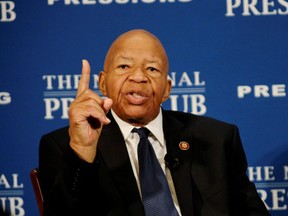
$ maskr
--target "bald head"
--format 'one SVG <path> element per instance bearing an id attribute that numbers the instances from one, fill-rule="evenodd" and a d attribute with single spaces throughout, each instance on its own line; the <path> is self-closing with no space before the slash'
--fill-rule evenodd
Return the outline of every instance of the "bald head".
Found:
<path id="1" fill-rule="evenodd" d="M 116 56 L 118 55 L 119 51 L 125 52 L 125 49 L 129 50 L 133 49 L 138 50 L 150 49 L 153 54 L 154 55 L 150 57 L 153 57 L 160 58 L 164 65 L 165 71 L 167 74 L 168 72 L 168 66 L 169 68 L 168 58 L 164 48 L 162 44 L 158 38 L 156 36 L 149 32 L 145 30 L 140 29 L 136 29 L 124 33 L 117 38 L 112 44 L 107 52 L 104 64 L 104 71 L 109 71 L 109 66 Z"/>

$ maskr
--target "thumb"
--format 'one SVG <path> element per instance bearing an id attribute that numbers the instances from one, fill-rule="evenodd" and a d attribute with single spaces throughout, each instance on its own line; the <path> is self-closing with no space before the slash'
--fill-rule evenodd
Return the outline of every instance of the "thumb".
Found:
<path id="1" fill-rule="evenodd" d="M 107 113 L 111 108 L 113 103 L 112 99 L 108 98 L 105 98 L 103 104 L 103 108 L 105 113 Z"/>

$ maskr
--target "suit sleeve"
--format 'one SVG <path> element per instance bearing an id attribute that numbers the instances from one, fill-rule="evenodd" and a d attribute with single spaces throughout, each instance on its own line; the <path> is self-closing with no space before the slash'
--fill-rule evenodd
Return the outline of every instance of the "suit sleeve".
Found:
<path id="1" fill-rule="evenodd" d="M 230 208 L 232 215 L 251 216 L 266 216 L 270 215 L 261 199 L 260 198 L 256 190 L 254 183 L 250 182 L 246 174 L 247 166 L 247 161 L 243 147 L 240 138 L 239 132 L 237 128 L 238 127 L 234 127 L 232 145 L 227 145 L 228 151 L 227 158 L 228 164 L 229 192 L 229 202 Z"/>
<path id="2" fill-rule="evenodd" d="M 43 136 L 40 142 L 39 157 L 39 178 L 44 200 L 44 216 L 77 215 L 87 215 L 92 210 L 88 209 L 97 204 L 97 179 L 96 175 L 97 171 L 97 164 L 95 163 L 90 164 L 78 158 L 69 145 L 69 136 L 66 128 L 51 134 Z"/>

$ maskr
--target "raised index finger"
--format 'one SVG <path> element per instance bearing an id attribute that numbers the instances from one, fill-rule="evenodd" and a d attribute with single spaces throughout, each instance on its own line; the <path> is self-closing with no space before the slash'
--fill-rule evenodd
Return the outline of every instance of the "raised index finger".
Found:
<path id="1" fill-rule="evenodd" d="M 79 82 L 78 88 L 77 95 L 78 96 L 84 91 L 89 88 L 90 76 L 90 65 L 88 61 L 86 60 L 82 60 L 82 73 L 81 78 Z"/>

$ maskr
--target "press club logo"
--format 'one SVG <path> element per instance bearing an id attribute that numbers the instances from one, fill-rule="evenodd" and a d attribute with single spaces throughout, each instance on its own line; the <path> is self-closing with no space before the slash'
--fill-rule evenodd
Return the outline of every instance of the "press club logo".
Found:
<path id="1" fill-rule="evenodd" d="M 120 5 L 127 4 L 135 4 L 142 3 L 146 4 L 159 3 L 163 4 L 164 3 L 178 3 L 176 2 L 183 3 L 188 3 L 192 1 L 193 0 L 47 0 L 47 4 L 50 6 L 56 5 L 57 4 L 61 4 L 66 6 L 70 6 L 70 5 L 74 6 L 81 5 L 106 5 L 115 3 L 116 4 L 122 4 Z"/>
<path id="2" fill-rule="evenodd" d="M 189 112 L 198 115 L 203 115 L 207 113 L 207 108 L 205 104 L 206 98 L 205 99 L 206 84 L 204 80 L 202 80 L 200 71 L 187 72 L 185 71 L 181 73 L 173 72 L 169 73 L 169 77 L 172 81 L 172 90 L 169 99 L 166 103 L 170 104 L 170 109 L 177 111 L 177 110 L 185 112 Z"/>
<path id="3" fill-rule="evenodd" d="M 6 105 L 10 104 L 12 99 L 11 100 L 11 96 L 9 92 L 0 92 L 0 105 Z"/>
<path id="4" fill-rule="evenodd" d="M 68 109 L 70 104 L 74 99 L 76 95 L 78 87 L 79 82 L 81 75 L 45 75 L 41 77 L 45 84 L 44 98 L 45 110 L 45 114 L 44 119 L 48 120 L 52 120 L 56 117 L 60 117 L 62 119 L 68 119 Z M 94 84 L 90 88 L 98 90 L 98 75 L 92 75 L 92 80 Z"/>
<path id="5" fill-rule="evenodd" d="M 282 166 L 262 166 L 248 167 L 247 172 L 248 178 L 256 184 L 257 191 L 264 203 L 266 207 L 269 211 L 273 211 L 277 212 L 281 211 L 286 212 L 288 209 L 288 165 Z"/>
<path id="6" fill-rule="evenodd" d="M 238 98 L 243 99 L 251 97 L 258 98 L 281 98 L 286 97 L 286 85 L 284 84 L 275 84 L 269 85 L 263 84 L 259 84 L 257 85 L 241 85 L 237 86 L 237 94 Z"/>
<path id="7" fill-rule="evenodd" d="M 201 73 L 198 71 L 189 72 L 183 71 L 185 72 L 170 72 L 169 77 L 172 81 L 172 89 L 171 94 L 164 106 L 168 105 L 168 109 L 184 111 L 200 115 L 204 115 L 207 110 L 205 103 L 205 81 L 201 79 Z M 45 85 L 45 90 L 43 94 L 43 98 L 45 109 L 44 119 L 48 120 L 52 120 L 56 118 L 64 119 L 68 119 L 68 111 L 70 103 L 73 101 L 76 95 L 81 75 L 77 74 L 78 75 L 53 75 L 43 75 L 42 79 Z M 93 74 L 91 78 L 90 88 L 102 97 L 98 87 L 98 81 L 99 77 L 97 74 Z"/>
<path id="8" fill-rule="evenodd" d="M 226 0 L 226 12 L 225 16 L 230 17 L 237 16 L 235 15 L 248 16 L 259 16 L 284 15 L 288 15 L 288 1 L 286 0 L 234 0 Z"/>
<path id="9" fill-rule="evenodd" d="M 0 1 L 0 22 L 13 22 L 16 18 L 16 13 L 14 9 L 15 9 L 15 3 L 12 1 Z"/>
<path id="10" fill-rule="evenodd" d="M 0 173 L 0 208 L 5 212 L 10 213 L 10 215 L 15 216 L 23 216 L 25 215 L 23 195 L 24 195 L 24 184 L 22 183 L 21 182 L 19 178 L 19 174 L 15 173 L 10 174 L 6 174 Z"/>

